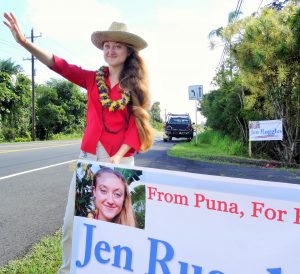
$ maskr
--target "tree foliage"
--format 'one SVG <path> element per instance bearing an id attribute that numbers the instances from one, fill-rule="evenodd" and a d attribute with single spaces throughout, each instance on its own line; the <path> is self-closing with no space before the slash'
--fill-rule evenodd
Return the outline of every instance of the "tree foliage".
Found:
<path id="1" fill-rule="evenodd" d="M 68 81 L 53 79 L 43 85 L 37 85 L 35 89 L 36 93 L 35 110 L 36 108 L 36 129 L 37 137 L 42 140 L 50 138 L 54 134 L 61 133 L 65 134 L 82 132 L 85 125 L 86 97 L 84 93 L 76 86 Z M 0 89 L 1 93 L 0 100 L 0 141 L 30 140 L 32 125 L 32 101 L 31 80 L 22 73 L 22 68 L 10 59 L 6 60 L 0 60 Z"/>
<path id="2" fill-rule="evenodd" d="M 225 64 L 215 78 L 217 89 L 205 96 L 202 106 L 202 112 L 207 118 L 207 125 L 237 138 L 239 132 L 241 137 L 247 140 L 248 120 L 261 120 L 282 119 L 284 127 L 284 141 L 272 142 L 271 146 L 265 146 L 266 152 L 275 158 L 289 162 L 299 161 L 300 155 L 299 147 L 300 133 L 300 43 L 299 35 L 300 25 L 300 9 L 292 5 L 288 5 L 279 11 L 273 8 L 265 8 L 259 15 L 246 18 L 228 26 L 222 33 L 226 39 L 231 40 L 234 36 L 236 41 L 230 45 L 230 67 Z"/>
<path id="3" fill-rule="evenodd" d="M 36 87 L 37 107 L 37 115 L 36 119 L 37 135 L 39 139 L 48 139 L 51 135 L 63 132 L 64 133 L 82 132 L 85 126 L 86 96 L 77 86 L 67 81 L 53 79 L 44 85 L 40 85 Z"/>
<path id="4" fill-rule="evenodd" d="M 22 74 L 20 66 L 16 65 L 10 60 L 0 60 L 0 89 L 1 93 L 0 100 L 0 140 L 5 140 L 10 141 L 14 140 L 18 137 L 22 137 L 26 139 L 30 138 L 30 126 L 31 110 L 30 112 L 31 104 L 31 82 L 26 76 Z"/>
<path id="5" fill-rule="evenodd" d="M 154 102 L 150 110 L 151 121 L 152 120 L 154 122 L 162 122 L 162 120 L 160 114 L 161 113 L 160 102 Z"/>

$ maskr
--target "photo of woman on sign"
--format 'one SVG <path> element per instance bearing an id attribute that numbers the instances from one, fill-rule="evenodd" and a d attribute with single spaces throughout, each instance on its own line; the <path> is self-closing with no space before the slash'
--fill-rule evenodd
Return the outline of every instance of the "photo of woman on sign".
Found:
<path id="1" fill-rule="evenodd" d="M 94 175 L 93 182 L 92 191 L 93 193 L 95 210 L 91 211 L 88 215 L 88 219 L 89 218 L 121 224 L 134 227 L 136 224 L 134 215 L 132 207 L 132 203 L 130 194 L 128 188 L 127 182 L 122 174 L 109 168 L 103 168 Z"/>
<path id="2" fill-rule="evenodd" d="M 75 210 L 74 215 L 80 217 L 90 218 L 96 220 L 100 220 L 133 227 L 144 229 L 145 225 L 145 204 L 146 200 L 145 183 L 141 180 L 143 171 L 135 169 L 131 169 L 120 167 L 111 167 L 90 163 L 85 161 L 77 163 L 76 180 Z"/>

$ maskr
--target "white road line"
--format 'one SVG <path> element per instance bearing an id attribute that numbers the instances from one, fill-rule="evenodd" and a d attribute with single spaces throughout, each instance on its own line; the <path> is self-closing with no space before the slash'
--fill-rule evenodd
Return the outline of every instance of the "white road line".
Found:
<path id="1" fill-rule="evenodd" d="M 16 173 L 2 177 L 0 177 L 0 180 L 2 180 L 13 177 L 29 173 L 34 172 L 41 170 L 50 168 L 66 164 L 77 161 L 77 158 L 76 160 L 72 160 L 51 165 L 35 169 L 29 170 L 22 172 Z"/>

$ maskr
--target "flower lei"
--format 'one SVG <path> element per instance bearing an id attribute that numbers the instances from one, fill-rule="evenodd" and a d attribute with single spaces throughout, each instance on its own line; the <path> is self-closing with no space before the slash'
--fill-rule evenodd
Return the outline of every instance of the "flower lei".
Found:
<path id="1" fill-rule="evenodd" d="M 103 66 L 96 72 L 96 81 L 98 88 L 99 95 L 100 101 L 103 107 L 108 108 L 109 111 L 123 110 L 129 102 L 130 100 L 130 92 L 125 90 L 122 93 L 122 98 L 118 100 L 111 100 L 109 95 L 108 94 L 108 88 L 105 82 L 105 78 L 104 78 L 106 71 L 107 73 L 107 68 Z"/>

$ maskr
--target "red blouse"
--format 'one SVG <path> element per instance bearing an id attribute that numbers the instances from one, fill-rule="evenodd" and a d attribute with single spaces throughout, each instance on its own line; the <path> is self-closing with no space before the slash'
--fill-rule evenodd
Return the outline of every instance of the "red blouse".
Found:
<path id="1" fill-rule="evenodd" d="M 128 126 L 124 126 L 129 114 L 127 106 L 125 109 L 112 112 L 107 109 L 102 107 L 99 98 L 98 88 L 96 82 L 96 73 L 97 72 L 83 69 L 75 65 L 68 64 L 64 59 L 54 56 L 54 64 L 51 69 L 70 81 L 87 90 L 88 98 L 86 120 L 86 126 L 81 146 L 82 150 L 89 153 L 96 154 L 96 147 L 99 140 L 109 155 L 112 156 L 116 154 L 122 144 L 126 144 L 132 148 L 124 155 L 125 157 L 132 156 L 136 150 L 138 153 L 140 149 L 140 141 L 137 128 L 132 113 L 130 116 Z M 111 88 L 108 78 L 107 76 L 105 80 L 109 90 L 109 95 L 112 100 L 117 100 L 121 98 L 121 91 L 118 84 Z M 105 129 L 104 124 L 111 132 L 122 130 L 116 134 L 114 134 L 109 132 Z"/>

